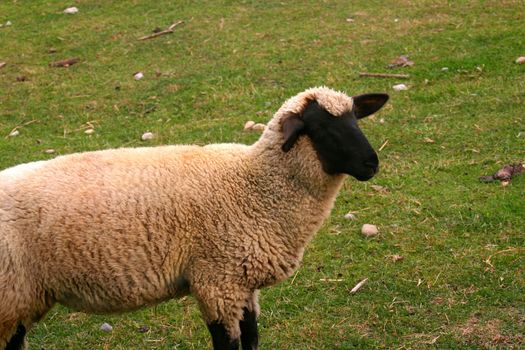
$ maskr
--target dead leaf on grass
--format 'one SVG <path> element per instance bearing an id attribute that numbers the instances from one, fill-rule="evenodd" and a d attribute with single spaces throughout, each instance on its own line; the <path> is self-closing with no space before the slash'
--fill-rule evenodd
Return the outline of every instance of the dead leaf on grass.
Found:
<path id="1" fill-rule="evenodd" d="M 408 56 L 404 55 L 401 55 L 392 61 L 387 67 L 389 68 L 402 67 L 413 66 L 414 64 L 414 62 L 409 59 Z"/>
<path id="2" fill-rule="evenodd" d="M 78 58 L 69 58 L 71 59 L 67 59 L 56 61 L 49 63 L 49 66 L 52 67 L 62 67 L 66 68 L 70 66 L 79 62 L 80 62 L 80 59 Z"/>
<path id="3" fill-rule="evenodd" d="M 390 255 L 389 258 L 394 262 L 396 262 L 404 260 L 404 257 L 400 255 L 396 254 L 392 255 Z"/>
<path id="4" fill-rule="evenodd" d="M 377 192 L 381 194 L 388 194 L 390 191 L 386 187 L 379 185 L 371 185 L 371 188 Z"/>
<path id="5" fill-rule="evenodd" d="M 502 181 L 502 185 L 505 181 L 508 184 L 513 177 L 525 171 L 525 164 L 513 163 L 514 164 L 509 164 L 498 170 L 495 174 L 488 176 L 482 176 L 478 179 L 483 182 Z"/>

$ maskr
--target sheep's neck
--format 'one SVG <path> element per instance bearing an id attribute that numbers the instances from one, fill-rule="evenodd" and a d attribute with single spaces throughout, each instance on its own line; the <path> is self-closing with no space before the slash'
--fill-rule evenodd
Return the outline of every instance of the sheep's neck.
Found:
<path id="1" fill-rule="evenodd" d="M 253 155 L 253 162 L 250 167 L 251 177 L 257 185 L 260 199 L 265 211 L 270 213 L 279 223 L 280 228 L 271 239 L 282 242 L 283 258 L 298 262 L 301 258 L 305 247 L 330 213 L 339 190 L 346 176 L 342 175 L 331 176 L 324 172 L 313 148 L 307 138 L 302 138 L 290 152 L 285 153 L 278 147 L 265 144 L 263 138 L 252 146 Z"/>

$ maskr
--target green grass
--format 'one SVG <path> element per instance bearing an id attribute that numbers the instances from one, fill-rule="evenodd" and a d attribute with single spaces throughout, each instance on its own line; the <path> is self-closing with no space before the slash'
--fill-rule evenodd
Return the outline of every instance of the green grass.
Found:
<path id="1" fill-rule="evenodd" d="M 150 130 L 158 136 L 147 144 L 232 142 L 253 143 L 259 135 L 242 132 L 245 120 L 267 121 L 285 99 L 311 86 L 325 85 L 354 94 L 384 90 L 392 95 L 388 106 L 374 117 L 360 123 L 376 149 L 388 140 L 380 155 L 382 172 L 366 184 L 348 178 L 330 218 L 308 248 L 298 274 L 292 279 L 261 292 L 261 349 L 484 349 L 525 348 L 525 175 L 517 176 L 508 187 L 479 183 L 478 176 L 491 174 L 505 164 L 525 161 L 525 139 L 516 136 L 525 129 L 525 65 L 514 64 L 516 57 L 525 55 L 525 9 L 523 1 L 311 1 L 293 2 L 274 1 L 204 2 L 182 1 L 5 1 L 0 2 L 0 23 L 11 21 L 13 26 L 0 28 L 0 60 L 8 63 L 0 72 L 0 168 L 74 152 L 144 144 L 139 135 Z M 200 349 L 211 345 L 194 300 L 187 298 L 119 316 L 91 316 L 56 306 L 28 335 L 33 349 Z M 359 71 L 382 72 L 388 63 L 400 54 L 408 54 L 416 65 L 395 70 L 411 74 L 409 80 L 358 78 Z M 171 34 L 147 41 L 136 40 L 158 26 L 163 28 L 179 19 L 186 21 Z M 365 222 L 380 226 L 380 236 L 367 240 L 358 233 Z M 79 56 L 81 62 L 68 68 L 49 68 L 50 61 Z M 349 294 L 350 289 L 365 276 L 370 280 L 356 295 Z M 404 81 L 411 89 L 396 94 L 391 86 Z M 3 138 L 16 126 L 35 121 L 19 129 L 19 137 Z M 75 4 L 81 11 L 75 15 L 62 15 L 62 10 Z M 110 334 L 98 330 L 102 322 L 110 322 L 115 328 Z M 344 220 L 344 213 L 357 210 L 357 221 Z M 89 121 L 96 131 L 89 137 L 83 131 Z M 388 194 L 374 191 L 372 184 L 388 187 Z M 135 82 L 133 72 L 143 71 L 145 78 Z M 322 282 L 321 278 L 337 278 L 342 282 Z M 144 324 L 150 329 L 146 334 L 137 331 Z M 57 151 L 53 156 L 43 152 L 50 148 Z M 393 263 L 394 253 L 405 258 Z"/>

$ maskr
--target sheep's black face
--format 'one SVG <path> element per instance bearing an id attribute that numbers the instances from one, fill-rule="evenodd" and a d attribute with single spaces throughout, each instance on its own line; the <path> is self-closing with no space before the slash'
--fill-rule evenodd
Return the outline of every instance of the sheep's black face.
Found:
<path id="1" fill-rule="evenodd" d="M 289 150 L 301 134 L 307 135 L 311 140 L 321 162 L 324 171 L 329 174 L 348 174 L 361 181 L 365 181 L 373 177 L 378 172 L 379 164 L 377 155 L 358 125 L 357 120 L 373 113 L 383 106 L 389 95 L 381 94 L 371 94 L 354 97 L 354 108 L 340 116 L 334 116 L 325 110 L 315 101 L 309 103 L 301 116 L 293 117 L 282 126 L 286 142 L 283 146 L 284 151 Z"/>

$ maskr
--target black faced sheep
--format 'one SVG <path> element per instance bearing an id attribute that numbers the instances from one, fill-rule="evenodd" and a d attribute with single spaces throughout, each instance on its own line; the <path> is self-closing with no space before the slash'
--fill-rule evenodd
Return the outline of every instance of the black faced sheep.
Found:
<path id="1" fill-rule="evenodd" d="M 189 294 L 196 298 L 210 331 L 215 349 L 236 349 L 241 342 L 243 349 L 257 349 L 258 289 L 283 281 L 297 269 L 305 247 L 329 214 L 341 185 L 348 174 L 362 181 L 370 179 L 378 171 L 378 157 L 357 125 L 357 120 L 378 111 L 389 98 L 384 94 L 370 94 L 353 97 L 322 87 L 307 90 L 290 99 L 278 110 L 257 142 L 252 145 L 222 144 L 203 146 L 169 146 L 128 149 L 117 149 L 60 156 L 52 160 L 23 164 L 0 172 L 0 349 L 21 349 L 25 347 L 25 332 L 56 303 L 89 313 L 109 313 L 130 310 Z"/>

